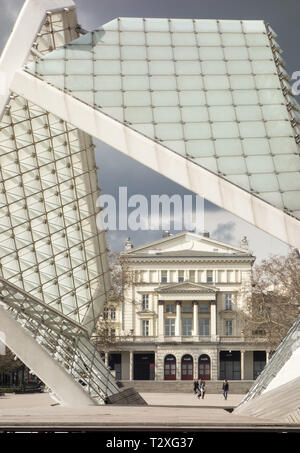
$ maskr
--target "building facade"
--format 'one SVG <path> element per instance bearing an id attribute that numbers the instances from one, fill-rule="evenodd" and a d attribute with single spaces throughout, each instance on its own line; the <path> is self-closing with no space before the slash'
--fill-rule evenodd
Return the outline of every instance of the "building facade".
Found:
<path id="1" fill-rule="evenodd" d="M 127 240 L 122 259 L 127 274 L 132 276 L 124 291 L 122 304 L 109 305 L 105 312 L 105 318 L 111 322 L 112 334 L 116 339 L 105 353 L 106 362 L 115 372 L 118 380 L 191 380 L 197 378 L 208 380 L 228 379 L 233 380 L 248 380 L 255 379 L 265 365 L 269 355 L 260 339 L 244 339 L 240 314 L 246 307 L 246 298 L 250 291 L 251 271 L 255 258 L 248 249 L 245 237 L 239 249 L 211 239 L 207 233 L 203 235 L 187 232 L 174 235 L 165 233 L 161 240 L 136 248 Z"/>

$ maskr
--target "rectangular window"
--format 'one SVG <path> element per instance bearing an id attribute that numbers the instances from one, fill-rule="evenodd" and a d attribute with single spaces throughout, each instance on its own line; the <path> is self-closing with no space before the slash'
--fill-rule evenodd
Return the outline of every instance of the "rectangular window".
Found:
<path id="1" fill-rule="evenodd" d="M 167 271 L 161 271 L 161 282 L 163 283 L 167 283 Z"/>
<path id="2" fill-rule="evenodd" d="M 148 310 L 149 308 L 149 295 L 147 294 L 143 294 L 142 297 L 142 310 Z"/>
<path id="3" fill-rule="evenodd" d="M 199 308 L 200 313 L 208 313 L 209 311 L 209 304 L 205 303 L 202 303 L 199 305 L 200 309 Z"/>
<path id="4" fill-rule="evenodd" d="M 116 329 L 111 329 L 110 332 L 111 337 L 115 337 L 116 333 Z"/>
<path id="5" fill-rule="evenodd" d="M 232 320 L 226 320 L 225 323 L 225 335 L 227 336 L 231 336 L 232 334 Z"/>
<path id="6" fill-rule="evenodd" d="M 165 308 L 166 313 L 175 313 L 175 304 L 173 303 L 167 303 L 166 306 L 166 310 Z"/>
<path id="7" fill-rule="evenodd" d="M 142 320 L 142 336 L 149 336 L 149 320 Z"/>
<path id="8" fill-rule="evenodd" d="M 209 283 L 213 282 L 213 272 L 212 270 L 208 270 L 207 273 L 207 280 L 206 278 L 207 283 Z"/>
<path id="9" fill-rule="evenodd" d="M 182 305 L 182 312 L 185 313 L 192 313 L 192 303 L 188 302 L 184 302 Z"/>
<path id="10" fill-rule="evenodd" d="M 195 282 L 195 270 L 190 270 L 189 273 L 189 281 L 191 282 Z"/>
<path id="11" fill-rule="evenodd" d="M 183 317 L 182 320 L 182 335 L 185 336 L 191 336 L 192 334 L 192 318 L 190 317 Z"/>
<path id="12" fill-rule="evenodd" d="M 114 307 L 112 307 L 110 311 L 111 319 L 112 320 L 116 320 L 116 308 Z"/>
<path id="13" fill-rule="evenodd" d="M 225 309 L 228 310 L 232 310 L 232 294 L 225 294 Z"/>
<path id="14" fill-rule="evenodd" d="M 179 270 L 178 273 L 178 282 L 184 282 L 184 272 L 183 270 Z"/>
<path id="15" fill-rule="evenodd" d="M 175 334 L 175 319 L 173 318 L 169 318 L 165 319 L 165 335 L 168 336 L 174 336 Z"/>
<path id="16" fill-rule="evenodd" d="M 210 333 L 209 318 L 200 318 L 199 321 L 199 335 L 204 335 L 208 336 Z"/>

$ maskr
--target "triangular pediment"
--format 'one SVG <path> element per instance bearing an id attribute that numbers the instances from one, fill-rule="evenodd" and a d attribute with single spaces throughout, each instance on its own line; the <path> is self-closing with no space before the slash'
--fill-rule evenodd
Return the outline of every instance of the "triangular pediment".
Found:
<path id="1" fill-rule="evenodd" d="M 199 284 L 190 282 L 182 282 L 180 283 L 170 284 L 166 285 L 162 285 L 158 287 L 155 288 L 155 291 L 159 293 L 164 293 L 185 292 L 193 292 L 214 293 L 218 291 L 218 288 L 214 287 L 215 286 L 203 285 Z"/>

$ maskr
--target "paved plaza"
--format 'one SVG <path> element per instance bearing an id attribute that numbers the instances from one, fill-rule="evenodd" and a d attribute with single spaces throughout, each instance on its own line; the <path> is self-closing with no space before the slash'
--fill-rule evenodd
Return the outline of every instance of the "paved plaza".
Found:
<path id="1" fill-rule="evenodd" d="M 281 425 L 280 421 L 272 420 L 236 415 L 223 408 L 236 406 L 244 395 L 230 395 L 226 402 L 220 394 L 207 394 L 204 400 L 199 400 L 194 394 L 178 393 L 141 393 L 142 397 L 147 401 L 148 406 L 117 406 L 113 405 L 97 406 L 90 406 L 71 408 L 54 405 L 55 401 L 46 393 L 44 394 L 18 395 L 8 394 L 0 398 L 0 430 L 9 427 L 40 427 L 51 426 L 59 427 L 94 428 L 106 430 L 114 429 L 178 429 L 185 428 L 196 429 L 206 427 L 252 427 L 272 427 Z"/>

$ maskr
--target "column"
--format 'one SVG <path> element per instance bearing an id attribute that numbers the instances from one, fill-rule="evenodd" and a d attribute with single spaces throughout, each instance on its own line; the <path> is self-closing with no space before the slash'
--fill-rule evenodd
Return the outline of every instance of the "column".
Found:
<path id="1" fill-rule="evenodd" d="M 217 321 L 216 304 L 216 300 L 212 301 L 211 300 L 210 309 L 210 327 L 211 341 L 215 341 L 216 340 L 217 330 Z"/>
<path id="2" fill-rule="evenodd" d="M 175 330 L 175 336 L 181 336 L 181 301 L 176 301 L 176 313 Z"/>
<path id="3" fill-rule="evenodd" d="M 162 300 L 158 300 L 158 335 L 161 339 L 164 335 L 164 301 Z"/>
<path id="4" fill-rule="evenodd" d="M 270 352 L 268 351 L 266 351 L 266 365 L 269 361 L 270 357 Z"/>
<path id="5" fill-rule="evenodd" d="M 199 334 L 199 327 L 198 314 L 198 301 L 193 301 L 193 336 L 198 336 Z"/>
<path id="6" fill-rule="evenodd" d="M 108 352 L 105 352 L 105 356 L 104 361 L 106 367 L 108 367 Z"/>
<path id="7" fill-rule="evenodd" d="M 241 380 L 244 380 L 245 379 L 244 375 L 245 377 L 245 351 L 240 351 L 241 357 Z"/>
<path id="8" fill-rule="evenodd" d="M 133 353 L 134 352 L 130 351 L 129 356 L 129 380 L 132 381 L 133 379 Z"/>

